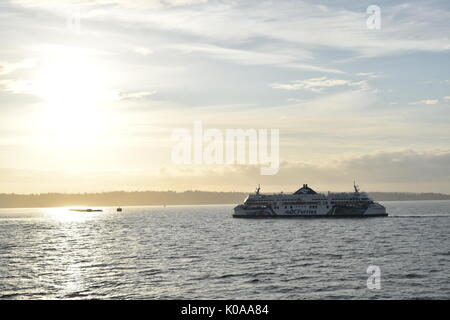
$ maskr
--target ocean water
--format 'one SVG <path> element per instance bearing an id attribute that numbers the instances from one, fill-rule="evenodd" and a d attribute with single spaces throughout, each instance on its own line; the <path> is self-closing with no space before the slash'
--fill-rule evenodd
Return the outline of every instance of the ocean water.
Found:
<path id="1" fill-rule="evenodd" d="M 122 213 L 115 212 L 115 208 L 103 208 L 105 212 L 91 213 L 70 212 L 65 208 L 33 209 L 0 209 L 0 298 L 5 299 L 265 299 L 450 299 L 450 201 L 411 201 L 406 202 L 383 202 L 391 216 L 384 218 L 358 219 L 297 219 L 251 220 L 231 218 L 233 206 L 125 207 Z M 367 289 L 367 268 L 372 265 L 380 268 L 381 289 Z"/>

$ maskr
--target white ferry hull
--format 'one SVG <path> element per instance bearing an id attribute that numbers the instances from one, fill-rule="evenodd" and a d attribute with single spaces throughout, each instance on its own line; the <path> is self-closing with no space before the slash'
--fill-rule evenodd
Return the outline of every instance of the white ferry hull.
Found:
<path id="1" fill-rule="evenodd" d="M 329 193 L 326 195 L 318 193 L 304 184 L 303 187 L 292 194 L 261 194 L 259 186 L 255 194 L 251 194 L 245 199 L 244 203 L 235 207 L 233 217 L 238 218 L 285 218 L 308 217 L 325 217 L 329 218 L 350 217 L 382 217 L 387 215 L 385 207 L 371 199 L 368 194 L 359 192 L 359 188 L 354 184 L 355 192 L 351 193 Z"/>
<path id="2" fill-rule="evenodd" d="M 269 207 L 253 208 L 248 208 L 243 205 L 239 205 L 235 207 L 233 217 L 236 218 L 312 218 L 316 217 L 325 218 L 358 217 L 384 217 L 389 215 L 386 212 L 385 207 L 379 204 L 374 204 L 366 208 L 364 207 L 342 207 L 336 206 L 330 209 L 323 208 L 311 209 L 295 209 L 275 210 Z"/>

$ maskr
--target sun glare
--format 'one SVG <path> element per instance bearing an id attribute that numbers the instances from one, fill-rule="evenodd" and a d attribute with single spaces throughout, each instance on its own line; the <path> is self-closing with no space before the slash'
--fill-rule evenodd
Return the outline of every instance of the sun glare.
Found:
<path id="1" fill-rule="evenodd" d="M 105 102 L 115 100 L 115 94 L 112 90 L 107 90 L 108 79 L 107 72 L 87 57 L 74 55 L 66 55 L 54 59 L 40 70 L 37 75 L 37 80 L 35 89 L 44 102 L 43 122 L 46 129 L 58 134 L 75 134 L 80 137 L 80 131 L 92 133 L 100 128 L 104 123 L 104 112 Z"/>
<path id="2" fill-rule="evenodd" d="M 80 108 L 92 107 L 96 103 L 113 97 L 109 96 L 105 86 L 108 81 L 107 72 L 100 67 L 91 60 L 85 57 L 79 56 L 69 56 L 57 59 L 41 70 L 38 76 L 39 80 L 38 85 L 39 94 L 49 102 L 58 103 L 63 103 L 67 106 L 76 106 Z"/>
<path id="3" fill-rule="evenodd" d="M 86 215 L 85 213 L 69 211 L 69 207 L 58 207 L 56 208 L 46 208 L 45 211 L 45 215 L 55 221 L 62 222 L 83 222 L 92 217 L 93 216 Z"/>

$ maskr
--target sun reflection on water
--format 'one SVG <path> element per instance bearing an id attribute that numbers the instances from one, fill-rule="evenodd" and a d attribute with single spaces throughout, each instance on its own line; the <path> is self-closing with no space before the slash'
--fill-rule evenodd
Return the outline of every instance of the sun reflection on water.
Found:
<path id="1" fill-rule="evenodd" d="M 46 208 L 45 212 L 45 216 L 53 220 L 61 222 L 84 222 L 90 220 L 102 214 L 104 212 L 87 212 L 69 211 L 74 208 L 70 207 L 59 207 L 57 208 Z M 76 207 L 76 209 L 89 209 L 86 207 Z M 90 209 L 96 209 L 95 207 Z"/>

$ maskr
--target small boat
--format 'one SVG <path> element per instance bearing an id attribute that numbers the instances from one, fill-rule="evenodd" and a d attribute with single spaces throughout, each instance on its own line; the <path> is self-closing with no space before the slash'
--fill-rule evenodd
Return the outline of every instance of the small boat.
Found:
<path id="1" fill-rule="evenodd" d="M 120 207 L 118 207 L 116 211 L 118 212 L 122 212 L 124 210 Z"/>
<path id="2" fill-rule="evenodd" d="M 103 212 L 103 210 L 99 209 L 92 209 L 88 208 L 90 209 L 69 209 L 69 211 L 82 212 Z"/>

